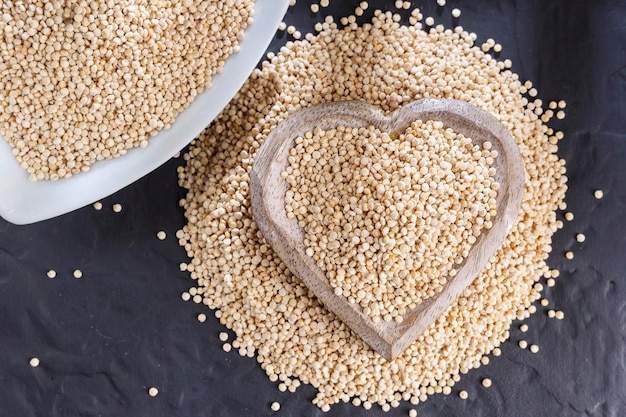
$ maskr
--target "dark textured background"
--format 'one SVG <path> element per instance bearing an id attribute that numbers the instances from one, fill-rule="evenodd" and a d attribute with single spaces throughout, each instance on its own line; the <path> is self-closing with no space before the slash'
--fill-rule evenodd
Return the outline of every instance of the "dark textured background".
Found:
<path id="1" fill-rule="evenodd" d="M 172 160 L 150 175 L 105 200 L 102 212 L 89 207 L 52 220 L 28 226 L 15 226 L 0 220 L 0 417 L 61 416 L 270 416 L 269 403 L 277 400 L 283 405 L 277 416 L 323 415 L 310 401 L 315 391 L 303 386 L 296 394 L 280 393 L 254 360 L 223 352 L 218 337 L 221 327 L 204 306 L 182 302 L 179 295 L 194 283 L 177 265 L 187 258 L 174 233 L 186 223 L 177 201 L 184 193 L 177 185 L 176 168 L 181 160 Z M 559 153 L 568 160 L 569 191 L 566 203 L 576 216 L 556 236 L 550 265 L 563 271 L 556 287 L 545 290 L 551 307 L 565 311 L 565 320 L 548 319 L 545 308 L 538 305 L 538 313 L 526 321 L 531 329 L 523 337 L 516 323 L 500 357 L 463 377 L 450 396 L 436 395 L 417 407 L 420 416 L 626 416 L 626 87 L 626 1 L 496 0 L 450 1 L 443 10 L 432 0 L 413 2 L 448 27 L 452 24 L 451 7 L 462 8 L 461 25 L 478 34 L 478 45 L 491 36 L 503 45 L 502 58 L 511 58 L 522 79 L 531 79 L 543 100 L 567 99 L 567 118 L 552 125 L 567 132 Z M 305 33 L 316 20 L 308 8 L 309 1 L 300 0 L 285 19 Z M 344 404 L 334 406 L 328 416 L 383 415 L 378 406 L 369 411 Z M 341 16 L 351 12 L 357 1 L 333 0 L 330 8 L 321 11 Z M 517 348 L 517 342 L 521 337 L 540 346 L 539 355 Z M 411 404 L 404 403 L 387 415 L 406 416 Z M 393 7 L 393 1 L 370 1 L 370 14 L 375 6 Z M 484 376 L 493 379 L 493 386 L 486 390 L 479 385 Z M 149 386 L 157 386 L 161 392 L 153 399 L 146 394 Z M 593 199 L 592 192 L 600 187 L 606 194 L 602 200 Z M 199 323 L 195 316 L 202 311 L 210 315 L 206 323 Z M 42 364 L 32 369 L 27 361 L 36 355 Z M 576 259 L 566 262 L 562 252 L 573 250 Z M 582 231 L 588 239 L 580 245 L 573 237 Z M 47 269 L 55 269 L 59 275 L 53 280 L 46 278 Z M 76 267 L 85 273 L 80 281 L 71 276 Z M 160 229 L 169 233 L 165 242 L 155 238 Z M 464 401 L 455 394 L 463 388 L 471 397 Z M 116 215 L 110 207 L 119 201 L 124 208 Z M 274 41 L 273 48 L 285 41 L 283 34 Z"/>

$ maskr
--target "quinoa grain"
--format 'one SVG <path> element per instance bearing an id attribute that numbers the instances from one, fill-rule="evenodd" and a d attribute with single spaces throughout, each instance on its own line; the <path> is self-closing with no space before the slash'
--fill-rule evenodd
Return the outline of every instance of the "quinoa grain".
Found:
<path id="1" fill-rule="evenodd" d="M 527 318 L 537 309 L 531 304 L 541 298 L 541 289 L 534 284 L 551 269 L 546 265 L 552 235 L 557 229 L 555 210 L 563 199 L 566 192 L 565 161 L 559 158 L 545 126 L 523 94 L 529 89 L 507 66 L 501 65 L 474 45 L 475 35 L 462 31 L 423 32 L 419 26 L 400 26 L 392 13 L 376 11 L 370 25 L 338 27 L 331 17 L 319 24 L 319 33 L 288 44 L 253 73 L 233 101 L 190 147 L 186 166 L 179 171 L 179 184 L 189 190 L 183 202 L 188 221 L 179 238 L 195 265 L 189 272 L 201 291 L 200 300 L 220 314 L 220 322 L 235 333 L 233 343 L 245 348 L 245 355 L 255 354 L 271 382 L 288 378 L 312 385 L 319 391 L 312 401 L 324 411 L 342 400 L 358 397 L 366 410 L 374 404 L 392 404 L 396 394 L 409 396 L 411 404 L 426 400 L 428 396 L 458 381 L 462 375 L 480 364 L 480 359 L 510 337 L 511 322 Z M 519 217 L 505 241 L 473 283 L 402 355 L 388 363 L 326 309 L 274 254 L 259 232 L 250 212 L 249 173 L 259 146 L 278 123 L 297 110 L 324 101 L 360 99 L 390 112 L 413 100 L 424 96 L 459 99 L 473 103 L 496 116 L 520 146 L 528 178 Z"/>
<path id="2" fill-rule="evenodd" d="M 349 302 L 359 304 L 374 321 L 396 321 L 424 300 L 440 292 L 485 228 L 490 228 L 496 212 L 495 199 L 499 185 L 494 178 L 493 160 L 497 155 L 488 141 L 481 146 L 473 144 L 472 140 L 443 127 L 442 122 L 417 120 L 395 139 L 373 127 L 359 129 L 342 127 L 325 131 L 318 129 L 296 139 L 289 158 L 290 163 L 282 175 L 290 186 L 285 197 L 287 217 L 297 219 L 304 230 L 306 251 L 326 274 L 337 295 L 346 297 Z M 410 198 L 419 195 L 419 203 Z"/>
<path id="3" fill-rule="evenodd" d="M 245 29 L 252 19 L 254 1 L 250 0 L 234 1 L 210 0 L 199 2 L 176 0 L 165 2 L 154 0 L 140 1 L 77 0 L 62 2 L 28 2 L 32 7 L 9 1 L 0 3 L 0 70 L 2 77 L 0 96 L 7 98 L 0 101 L 0 132 L 9 143 L 16 159 L 29 174 L 31 180 L 60 179 L 88 170 L 95 161 L 121 156 L 133 147 L 145 147 L 150 137 L 169 127 L 179 112 L 186 108 L 197 94 L 211 86 L 212 76 L 222 71 L 226 57 L 237 51 Z"/>

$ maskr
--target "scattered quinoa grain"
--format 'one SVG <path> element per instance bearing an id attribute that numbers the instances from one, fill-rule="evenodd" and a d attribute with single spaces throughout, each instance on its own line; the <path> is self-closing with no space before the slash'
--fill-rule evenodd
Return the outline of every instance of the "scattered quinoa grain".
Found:
<path id="1" fill-rule="evenodd" d="M 540 300 L 540 304 L 545 307 L 549 305 L 549 300 L 547 298 L 543 298 Z"/>
<path id="2" fill-rule="evenodd" d="M 182 300 L 185 301 L 189 301 L 191 299 L 191 295 L 187 292 L 183 292 L 181 295 Z"/>
<path id="3" fill-rule="evenodd" d="M 501 349 L 497 347 L 493 349 L 492 354 L 496 357 L 502 356 L 501 355 Z"/>
<path id="4" fill-rule="evenodd" d="M 571 212 L 566 212 L 564 216 L 565 220 L 570 221 L 572 221 L 574 218 L 574 214 Z"/>
<path id="5" fill-rule="evenodd" d="M 276 412 L 280 410 L 281 406 L 280 403 L 276 402 L 272 402 L 271 407 L 270 407 L 272 411 Z"/>
<path id="6" fill-rule="evenodd" d="M 437 2 L 438 6 L 443 7 L 446 5 L 446 0 L 437 0 Z"/>
<path id="7" fill-rule="evenodd" d="M 551 288 L 555 286 L 556 282 L 554 278 L 548 278 L 546 282 L 547 287 L 549 287 Z"/>
<path id="8" fill-rule="evenodd" d="M 38 367 L 40 364 L 40 360 L 36 357 L 32 357 L 29 362 L 30 366 L 34 368 L 34 367 Z"/>
<path id="9" fill-rule="evenodd" d="M 564 111 L 562 110 L 561 110 L 556 113 L 556 118 L 560 120 L 564 119 L 565 117 L 566 116 Z"/>
<path id="10" fill-rule="evenodd" d="M 319 11 L 319 5 L 315 3 L 314 3 L 310 5 L 310 8 L 311 12 L 316 13 L 320 12 Z"/>
<path id="11" fill-rule="evenodd" d="M 570 260 L 574 259 L 574 253 L 571 251 L 566 251 L 564 255 L 566 259 Z"/>
<path id="12" fill-rule="evenodd" d="M 73 271 L 73 276 L 74 278 L 79 279 L 83 277 L 83 274 L 81 270 L 77 269 Z"/>
<path id="13" fill-rule="evenodd" d="M 462 389 L 459 393 L 459 397 L 464 400 L 467 399 L 468 399 L 469 396 L 467 391 L 463 390 Z"/>
<path id="14" fill-rule="evenodd" d="M 455 9 L 452 9 L 451 14 L 454 18 L 459 18 L 461 15 L 461 10 L 457 8 L 453 8 Z"/>
<path id="15" fill-rule="evenodd" d="M 520 331 L 525 332 L 529 331 L 528 330 L 528 325 L 524 323 L 520 325 Z"/>
<path id="16" fill-rule="evenodd" d="M 523 340 L 521 340 L 518 342 L 518 346 L 522 349 L 526 349 L 528 346 L 528 345 L 527 341 Z"/>
<path id="17" fill-rule="evenodd" d="M 582 233 L 578 233 L 576 236 L 576 241 L 580 243 L 584 242 L 586 238 L 584 234 Z"/>
<path id="18" fill-rule="evenodd" d="M 604 195 L 604 194 L 602 190 L 598 190 L 594 191 L 594 197 L 597 199 L 602 199 Z"/>
<path id="19" fill-rule="evenodd" d="M 491 387 L 492 383 L 491 379 L 487 378 L 484 378 L 481 383 L 483 387 L 487 388 Z"/>
<path id="20" fill-rule="evenodd" d="M 98 211 L 101 210 L 103 206 L 101 202 L 96 202 L 93 204 L 93 208 Z"/>
<path id="21" fill-rule="evenodd" d="M 549 318 L 555 318 L 555 314 L 556 315 L 554 310 L 551 309 L 547 311 L 547 314 Z"/>
<path id="22" fill-rule="evenodd" d="M 539 349 L 539 346 L 535 344 L 531 344 L 533 345 L 530 345 L 529 350 L 533 353 L 538 353 Z"/>
<path id="23" fill-rule="evenodd" d="M 117 203 L 113 205 L 112 208 L 115 213 L 120 213 L 122 210 L 122 205 L 118 203 Z"/>
<path id="24" fill-rule="evenodd" d="M 156 235 L 159 240 L 163 240 L 166 239 L 166 232 L 162 231 L 159 231 Z"/>
<path id="25" fill-rule="evenodd" d="M 197 318 L 200 323 L 204 323 L 205 322 L 207 318 L 205 314 L 203 313 L 199 313 L 201 314 L 198 314 Z"/>
<path id="26" fill-rule="evenodd" d="M 413 409 L 409 409 L 408 414 L 409 417 L 417 417 L 418 413 L 417 414 L 417 410 Z"/>
<path id="27" fill-rule="evenodd" d="M 430 16 L 427 16 L 425 20 L 425 24 L 428 26 L 433 26 L 434 24 L 434 18 Z"/>
<path id="28" fill-rule="evenodd" d="M 219 340 L 223 342 L 226 342 L 228 339 L 228 333 L 224 332 L 220 332 L 219 335 Z"/>
<path id="29" fill-rule="evenodd" d="M 559 310 L 554 313 L 554 317 L 559 320 L 563 320 L 564 318 L 564 312 Z"/>
<path id="30" fill-rule="evenodd" d="M 57 274 L 56 275 L 56 271 L 51 269 L 52 270 L 47 271 L 47 277 L 53 279 L 55 278 Z"/>
<path id="31" fill-rule="evenodd" d="M 222 345 L 222 349 L 226 352 L 230 352 L 232 348 L 232 345 L 229 343 L 225 343 Z"/>
<path id="32" fill-rule="evenodd" d="M 156 387 L 150 387 L 148 391 L 149 396 L 152 397 L 156 397 L 158 395 L 159 391 Z"/>

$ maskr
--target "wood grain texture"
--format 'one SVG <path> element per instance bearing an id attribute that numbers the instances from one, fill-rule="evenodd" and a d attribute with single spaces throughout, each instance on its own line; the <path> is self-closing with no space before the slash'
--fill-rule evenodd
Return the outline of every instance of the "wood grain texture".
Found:
<path id="1" fill-rule="evenodd" d="M 480 272 L 501 244 L 515 222 L 523 194 L 525 174 L 518 146 L 496 118 L 470 104 L 456 100 L 422 99 L 411 103 L 388 115 L 363 102 L 349 101 L 326 103 L 300 110 L 283 121 L 268 137 L 259 149 L 251 173 L 251 188 L 253 215 L 266 240 L 292 273 L 301 279 L 321 301 L 385 359 L 390 360 L 402 353 L 433 321 L 451 305 Z M 493 164 L 496 169 L 495 180 L 501 184 L 496 200 L 497 210 L 492 229 L 483 231 L 462 263 L 456 266 L 458 273 L 447 281 L 440 293 L 426 300 L 403 316 L 403 323 L 385 322 L 374 323 L 358 304 L 350 304 L 345 297 L 336 295 L 326 276 L 313 259 L 305 254 L 304 233 L 295 219 L 287 219 L 284 200 L 288 185 L 280 176 L 288 164 L 287 158 L 296 138 L 316 128 L 329 129 L 339 126 L 364 127 L 372 125 L 383 131 L 400 134 L 417 119 L 442 121 L 444 125 L 480 144 L 488 140 L 499 153 Z"/>

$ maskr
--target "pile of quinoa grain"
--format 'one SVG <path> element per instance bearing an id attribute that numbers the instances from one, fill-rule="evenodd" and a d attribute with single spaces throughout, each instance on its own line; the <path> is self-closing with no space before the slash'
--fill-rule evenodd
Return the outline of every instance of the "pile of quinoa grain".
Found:
<path id="1" fill-rule="evenodd" d="M 432 394 L 449 391 L 462 374 L 481 365 L 481 360 L 508 338 L 512 320 L 526 318 L 537 309 L 532 303 L 541 297 L 541 276 L 550 272 L 545 262 L 551 249 L 551 238 L 558 225 L 555 213 L 566 192 L 565 162 L 556 155 L 559 132 L 553 132 L 540 118 L 543 110 L 525 97 L 532 84 L 522 82 L 510 69 L 510 61 L 498 62 L 474 45 L 476 37 L 459 27 L 452 30 L 438 26 L 425 33 L 420 25 L 400 26 L 398 15 L 376 11 L 371 23 L 340 28 L 329 18 L 318 26 L 320 33 L 287 44 L 252 76 L 220 116 L 195 141 L 185 156 L 186 166 L 179 168 L 179 184 L 189 190 L 182 202 L 189 223 L 177 234 L 191 259 L 187 268 L 195 281 L 194 300 L 216 310 L 220 322 L 236 334 L 231 346 L 241 354 L 256 358 L 271 380 L 290 386 L 310 383 L 318 392 L 313 402 L 326 412 L 333 403 L 350 401 L 370 409 L 375 402 L 385 409 L 398 406 L 402 400 L 416 404 Z M 262 237 L 252 217 L 249 189 L 249 173 L 260 145 L 275 126 L 296 110 L 327 100 L 360 99 L 389 112 L 420 97 L 441 97 L 467 101 L 495 115 L 519 144 L 527 175 L 523 200 L 516 224 L 479 276 L 449 308 L 401 355 L 388 363 L 323 306 L 303 284 L 287 270 Z"/>
<path id="2" fill-rule="evenodd" d="M 226 58 L 237 50 L 245 29 L 252 19 L 254 0 L 208 0 L 199 2 L 187 0 L 118 0 L 82 0 L 18 1 L 8 0 L 0 3 L 0 132 L 12 147 L 13 154 L 32 180 L 59 179 L 88 170 L 95 161 L 117 157 L 136 147 L 145 147 L 150 136 L 169 127 L 179 112 L 186 108 L 200 92 L 211 86 L 212 76 L 221 72 Z"/>
<path id="3" fill-rule="evenodd" d="M 462 263 L 484 228 L 490 229 L 496 212 L 496 198 L 499 185 L 494 179 L 495 169 L 492 165 L 497 154 L 488 141 L 481 147 L 462 135 L 444 127 L 442 121 L 418 120 L 395 137 L 372 126 L 365 128 L 339 127 L 327 130 L 317 129 L 295 139 L 283 176 L 289 185 L 285 198 L 287 217 L 296 219 L 305 232 L 306 252 L 326 274 L 337 295 L 361 306 L 363 312 L 377 322 L 381 320 L 401 322 L 404 314 L 426 299 L 440 292 L 450 276 L 456 275 L 456 266 Z"/>

